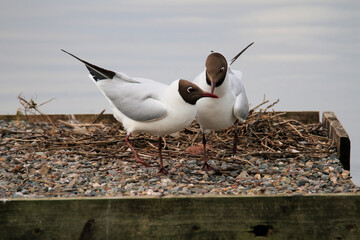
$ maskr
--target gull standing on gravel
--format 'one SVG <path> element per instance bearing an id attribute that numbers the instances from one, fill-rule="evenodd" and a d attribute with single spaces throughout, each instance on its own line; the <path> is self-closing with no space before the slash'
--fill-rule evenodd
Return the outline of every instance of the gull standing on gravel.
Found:
<path id="1" fill-rule="evenodd" d="M 237 145 L 238 135 L 237 129 L 238 121 L 245 121 L 248 115 L 249 107 L 245 89 L 241 81 L 242 74 L 240 71 L 232 70 L 230 66 L 243 52 L 254 43 L 251 43 L 231 60 L 229 64 L 223 55 L 217 52 L 211 53 L 207 58 L 205 65 L 205 69 L 193 82 L 203 89 L 212 93 L 214 93 L 220 98 L 216 99 L 202 99 L 197 102 L 197 113 L 196 118 L 202 130 L 204 154 L 204 162 L 203 169 L 207 171 L 214 168 L 208 165 L 206 153 L 206 138 L 205 134 L 210 132 L 212 130 L 221 130 L 229 127 L 235 123 L 235 132 L 233 148 L 233 154 L 235 154 Z"/>
<path id="2" fill-rule="evenodd" d="M 204 91 L 195 84 L 183 79 L 176 80 L 169 85 L 163 84 L 149 79 L 139 78 L 132 78 L 123 73 L 107 70 L 87 62 L 68 52 L 62 49 L 66 53 L 84 63 L 90 73 L 90 78 L 94 81 L 96 85 L 109 101 L 114 117 L 122 123 L 127 132 L 125 141 L 130 148 L 136 160 L 146 166 L 151 166 L 140 158 L 128 139 L 133 132 L 144 132 L 160 136 L 158 145 L 160 161 L 159 172 L 166 174 L 163 164 L 161 151 L 162 145 L 162 136 L 176 132 L 184 128 L 190 124 L 195 117 L 197 109 L 195 105 L 199 99 L 204 97 L 217 98 L 215 94 Z"/>

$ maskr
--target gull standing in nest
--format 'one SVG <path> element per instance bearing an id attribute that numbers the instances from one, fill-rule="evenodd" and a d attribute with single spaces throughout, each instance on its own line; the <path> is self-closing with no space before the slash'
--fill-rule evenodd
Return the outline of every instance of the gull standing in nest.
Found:
<path id="1" fill-rule="evenodd" d="M 208 165 L 206 151 L 206 134 L 213 130 L 221 130 L 229 127 L 235 123 L 235 132 L 233 148 L 233 154 L 237 153 L 236 152 L 238 136 L 237 125 L 238 127 L 238 121 L 244 122 L 248 116 L 249 108 L 248 101 L 243 83 L 241 82 L 242 72 L 236 70 L 232 70 L 230 66 L 243 52 L 254 43 L 251 43 L 231 60 L 229 64 L 223 55 L 217 52 L 213 52 L 206 58 L 205 69 L 201 74 L 197 76 L 193 82 L 206 91 L 216 94 L 220 98 L 216 99 L 202 99 L 198 101 L 197 108 L 198 109 L 196 117 L 197 121 L 200 125 L 202 131 L 203 141 L 203 148 L 204 162 L 203 169 L 207 171 L 214 168 Z"/>
<path id="2" fill-rule="evenodd" d="M 186 80 L 180 79 L 172 82 L 169 86 L 149 79 L 139 78 L 132 78 L 121 72 L 116 72 L 99 67 L 81 59 L 65 50 L 61 50 L 85 64 L 90 73 L 90 77 L 109 102 L 115 118 L 122 123 L 127 132 L 125 141 L 131 150 L 136 160 L 146 166 L 151 166 L 141 159 L 129 141 L 130 135 L 135 132 L 144 132 L 159 136 L 159 143 L 158 147 L 160 160 L 159 173 L 167 173 L 163 165 L 161 150 L 162 146 L 162 137 L 180 130 L 191 124 L 197 112 L 196 104 L 199 99 L 206 97 L 217 98 L 215 94 L 204 91 L 195 84 Z"/>

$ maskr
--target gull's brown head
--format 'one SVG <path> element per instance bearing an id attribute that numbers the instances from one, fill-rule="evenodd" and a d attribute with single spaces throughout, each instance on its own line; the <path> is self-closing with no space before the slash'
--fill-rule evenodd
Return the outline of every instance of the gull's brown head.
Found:
<path id="1" fill-rule="evenodd" d="M 206 78 L 207 84 L 211 86 L 211 93 L 214 93 L 214 89 L 219 86 L 224 82 L 227 72 L 228 65 L 226 60 L 224 56 L 219 53 L 215 52 L 210 54 L 207 58 L 205 65 L 206 69 Z"/>
<path id="2" fill-rule="evenodd" d="M 191 82 L 186 80 L 180 79 L 179 82 L 179 86 L 178 90 L 180 95 L 183 99 L 186 102 L 190 104 L 195 105 L 197 101 L 201 98 L 205 97 L 218 98 L 218 96 L 212 93 L 206 92 L 204 91 L 199 87 L 195 84 Z"/>

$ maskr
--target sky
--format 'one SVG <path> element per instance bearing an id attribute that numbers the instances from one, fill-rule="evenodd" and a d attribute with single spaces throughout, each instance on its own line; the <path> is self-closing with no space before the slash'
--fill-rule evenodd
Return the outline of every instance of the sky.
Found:
<path id="1" fill-rule="evenodd" d="M 0 17 L 0 71 L 2 75 L 0 82 L 0 114 L 14 114 L 20 106 L 16 97 L 21 93 L 26 98 L 33 98 L 39 103 L 55 98 L 41 109 L 46 113 L 100 113 L 104 108 L 110 113 L 108 103 L 88 77 L 88 72 L 81 63 L 65 54 L 59 49 L 64 49 L 90 62 L 108 69 L 123 72 L 132 77 L 145 77 L 168 84 L 179 78 L 192 80 L 204 69 L 205 59 L 211 50 L 220 52 L 229 60 L 251 42 L 256 42 L 232 65 L 233 69 L 241 70 L 249 101 L 253 106 L 261 103 L 264 97 L 272 102 L 280 99 L 274 110 L 297 111 L 334 111 L 350 136 L 352 146 L 351 161 L 351 173 L 355 183 L 360 184 L 360 132 L 357 121 L 360 116 L 360 1 L 286 1 L 282 0 L 268 1 L 263 0 L 231 1 L 51 1 L 4 1 L 2 3 L 2 13 Z"/>

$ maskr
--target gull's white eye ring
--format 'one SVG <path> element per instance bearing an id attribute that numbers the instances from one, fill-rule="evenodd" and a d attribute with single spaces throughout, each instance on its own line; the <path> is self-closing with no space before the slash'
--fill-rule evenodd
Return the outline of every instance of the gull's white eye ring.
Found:
<path id="1" fill-rule="evenodd" d="M 188 93 L 194 92 L 192 91 L 194 90 L 193 87 L 188 87 L 187 90 Z"/>

